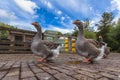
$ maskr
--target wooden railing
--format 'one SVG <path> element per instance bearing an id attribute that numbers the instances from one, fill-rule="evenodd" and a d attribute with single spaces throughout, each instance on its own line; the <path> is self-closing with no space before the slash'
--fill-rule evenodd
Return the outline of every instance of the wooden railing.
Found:
<path id="1" fill-rule="evenodd" d="M 28 53 L 32 53 L 30 48 L 31 42 L 26 42 L 16 41 L 12 42 L 8 40 L 0 40 L 0 54 L 9 53 L 19 53 L 23 54 L 21 53 L 25 54 Z"/>

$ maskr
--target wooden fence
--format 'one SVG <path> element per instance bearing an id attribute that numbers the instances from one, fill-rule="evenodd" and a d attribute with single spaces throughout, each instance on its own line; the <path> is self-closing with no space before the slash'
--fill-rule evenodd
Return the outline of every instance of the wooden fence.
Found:
<path id="1" fill-rule="evenodd" d="M 14 41 L 14 42 L 7 40 L 0 40 L 0 52 L 1 54 L 8 53 L 18 53 L 22 54 L 22 53 L 24 54 L 28 53 L 32 53 L 30 47 L 31 42 L 26 42 Z"/>

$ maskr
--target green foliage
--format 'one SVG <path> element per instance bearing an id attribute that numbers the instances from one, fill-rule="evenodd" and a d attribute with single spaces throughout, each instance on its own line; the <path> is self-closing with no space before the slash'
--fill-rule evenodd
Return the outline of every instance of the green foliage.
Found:
<path id="1" fill-rule="evenodd" d="M 96 34 L 97 33 L 93 32 L 93 30 L 89 27 L 90 23 L 89 19 L 86 19 L 83 24 L 84 26 L 84 36 L 89 39 L 96 39 Z M 72 36 L 73 36 L 77 37 L 79 32 L 79 31 L 77 27 L 75 27 L 74 29 L 74 33 L 73 31 Z"/>
<path id="2" fill-rule="evenodd" d="M 57 32 L 57 35 L 62 35 L 62 33 L 61 32 Z"/>
<path id="3" fill-rule="evenodd" d="M 113 14 L 110 12 L 111 13 L 108 12 L 104 12 L 102 15 L 102 19 L 100 20 L 98 26 L 99 24 L 99 28 L 97 29 L 101 30 L 106 27 L 112 24 L 112 21 L 114 18 Z"/>
<path id="4" fill-rule="evenodd" d="M 90 20 L 87 18 L 84 22 L 84 28 L 87 29 L 88 29 L 90 24 Z"/>
<path id="5" fill-rule="evenodd" d="M 0 30 L 0 39 L 7 39 L 9 35 L 9 32 L 6 30 Z M 1 22 L 0 21 L 0 25 L 1 27 L 14 28 L 13 26 L 6 24 L 5 24 Z"/>
<path id="6" fill-rule="evenodd" d="M 116 51 L 120 52 L 120 30 L 119 32 L 120 28 L 120 19 L 119 19 L 117 24 L 116 24 L 112 22 L 113 18 L 114 18 L 112 13 L 110 13 L 106 12 L 102 14 L 102 18 L 99 23 L 98 25 L 100 26 L 98 26 L 99 28 L 98 27 L 99 31 L 97 34 L 97 36 L 102 35 L 103 39 L 104 42 L 108 43 L 108 45 L 111 49 L 112 51 Z"/>
<path id="7" fill-rule="evenodd" d="M 84 36 L 89 39 L 96 39 L 96 33 L 92 31 L 85 29 L 84 30 Z"/>
<path id="8" fill-rule="evenodd" d="M 115 39 L 117 43 L 116 47 L 117 46 L 116 50 L 119 52 L 120 52 L 120 19 L 119 19 L 117 24 L 116 25 L 114 32 L 114 39 Z"/>
<path id="9" fill-rule="evenodd" d="M 88 29 L 84 29 L 84 36 L 89 39 L 96 39 L 96 33 Z M 73 36 L 77 37 L 79 32 L 79 31 L 76 26 L 74 29 L 74 33 L 73 31 L 72 36 Z"/>
<path id="10" fill-rule="evenodd" d="M 0 22 L 0 26 L 10 28 L 14 28 L 14 26 L 11 26 L 11 25 Z"/>
<path id="11" fill-rule="evenodd" d="M 73 36 L 77 37 L 79 32 L 78 28 L 75 26 L 73 30 L 74 30 L 72 34 L 72 36 Z"/>
<path id="12" fill-rule="evenodd" d="M 0 39 L 7 39 L 9 35 L 9 32 L 5 30 L 1 30 L 3 31 L 0 31 Z"/>
<path id="13" fill-rule="evenodd" d="M 102 18 L 99 22 L 98 27 L 99 33 L 98 31 L 97 36 L 102 35 L 103 39 L 104 42 L 108 43 L 108 47 L 109 45 L 113 51 L 115 47 L 116 49 L 116 47 L 117 43 L 113 37 L 114 37 L 114 33 L 113 35 L 114 31 L 113 24 L 112 22 L 113 18 L 114 18 L 112 13 L 105 12 L 102 14 Z M 116 44 L 116 45 L 113 46 L 113 44 Z"/>

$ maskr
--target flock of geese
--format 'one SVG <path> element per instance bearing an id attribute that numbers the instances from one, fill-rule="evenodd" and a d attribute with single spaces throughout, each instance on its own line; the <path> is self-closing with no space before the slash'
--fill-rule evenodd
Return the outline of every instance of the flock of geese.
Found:
<path id="1" fill-rule="evenodd" d="M 102 58 L 107 56 L 110 52 L 109 48 L 108 48 L 106 43 L 101 46 L 100 45 L 98 41 L 91 39 L 86 39 L 83 35 L 84 31 L 83 28 L 83 24 L 80 20 L 76 20 L 72 23 L 74 24 L 78 27 L 79 31 L 79 32 L 76 42 L 75 49 L 76 47 L 76 52 L 80 55 L 86 58 L 87 59 L 83 60 L 83 62 L 88 63 L 93 63 L 95 61 L 101 60 Z M 62 46 L 63 45 L 52 42 L 49 42 L 45 40 L 42 40 L 42 30 L 40 24 L 37 22 L 33 22 L 32 24 L 37 30 L 37 32 L 31 44 L 31 49 L 34 54 L 38 56 L 39 56 L 38 62 L 45 62 L 51 60 L 52 60 L 58 57 L 59 53 L 59 51 Z"/>

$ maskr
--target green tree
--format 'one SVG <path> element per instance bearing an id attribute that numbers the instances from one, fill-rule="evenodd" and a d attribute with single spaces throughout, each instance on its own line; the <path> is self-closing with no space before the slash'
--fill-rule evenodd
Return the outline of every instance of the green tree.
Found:
<path id="1" fill-rule="evenodd" d="M 116 49 L 119 53 L 120 51 L 120 30 L 119 32 L 120 28 L 120 17 L 116 25 L 114 32 L 114 39 L 115 39 L 117 44 L 116 45 Z"/>
<path id="2" fill-rule="evenodd" d="M 74 30 L 72 34 L 72 36 L 73 36 L 77 37 L 79 32 L 78 28 L 75 26 L 73 30 Z"/>
<path id="3" fill-rule="evenodd" d="M 87 17 L 87 19 L 85 19 L 84 24 L 84 28 L 89 30 L 90 21 Z"/>
<path id="4" fill-rule="evenodd" d="M 114 19 L 113 13 L 109 12 L 104 12 L 102 15 L 102 19 L 100 20 L 98 26 L 99 24 L 98 30 L 101 30 L 105 28 L 106 27 L 110 26 L 112 23 L 113 18 Z"/>
<path id="5" fill-rule="evenodd" d="M 113 40 L 115 43 L 115 40 L 113 38 L 113 34 L 110 34 L 114 31 L 113 28 L 114 30 L 112 21 L 114 18 L 114 17 L 112 13 L 110 12 L 111 13 L 107 12 L 105 12 L 102 14 L 102 18 L 99 22 L 98 27 L 99 32 L 98 32 L 97 36 L 102 35 L 104 42 L 107 42 L 110 47 L 113 48 L 112 45 Z"/>
<path id="6" fill-rule="evenodd" d="M 61 32 L 57 32 L 57 35 L 62 35 L 62 33 Z"/>
<path id="7" fill-rule="evenodd" d="M 0 39 L 4 39 L 8 38 L 9 32 L 6 30 L 0 30 Z M 13 26 L 6 24 L 2 22 L 0 22 L 0 27 L 4 27 L 11 28 L 15 28 Z"/>

